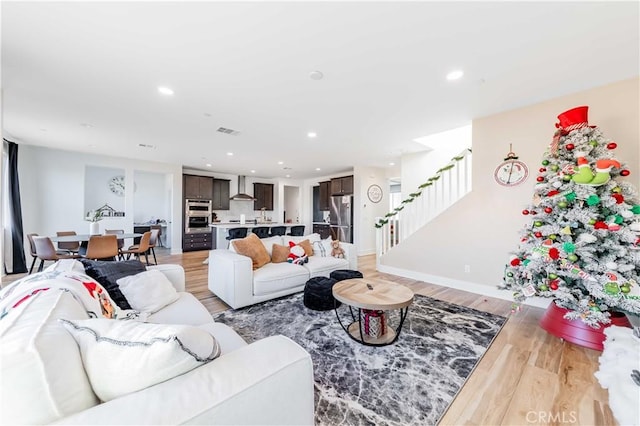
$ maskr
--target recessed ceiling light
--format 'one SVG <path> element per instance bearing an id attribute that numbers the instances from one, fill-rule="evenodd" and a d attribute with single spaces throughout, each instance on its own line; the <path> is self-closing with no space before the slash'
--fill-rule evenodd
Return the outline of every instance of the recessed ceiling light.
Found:
<path id="1" fill-rule="evenodd" d="M 249 171 L 252 173 L 256 173 L 256 171 L 254 170 Z"/>
<path id="2" fill-rule="evenodd" d="M 446 79 L 447 77 L 447 80 L 451 81 L 459 79 L 464 75 L 464 72 L 461 70 L 455 70 L 447 74 Z"/>
<path id="3" fill-rule="evenodd" d="M 161 86 L 159 86 L 157 90 L 158 90 L 159 93 L 169 96 L 174 94 L 174 91 L 171 89 L 167 87 Z"/>
<path id="4" fill-rule="evenodd" d="M 208 163 L 207 162 L 206 167 L 212 167 L 212 164 Z"/>
<path id="5" fill-rule="evenodd" d="M 311 73 L 310 71 L 309 77 L 313 80 L 321 80 L 323 77 L 323 73 L 319 71 L 312 71 Z"/>
<path id="6" fill-rule="evenodd" d="M 307 136 L 310 138 L 313 138 L 317 137 L 317 133 L 313 132 L 308 132 Z"/>
<path id="7" fill-rule="evenodd" d="M 319 171 L 321 170 L 321 168 L 317 168 L 314 170 Z"/>
<path id="8" fill-rule="evenodd" d="M 288 174 L 284 177 L 288 178 L 292 177 Z"/>
<path id="9" fill-rule="evenodd" d="M 390 166 L 394 166 L 396 164 L 394 162 L 390 162 L 389 164 Z"/>
<path id="10" fill-rule="evenodd" d="M 280 165 L 284 164 L 283 161 L 278 161 L 278 165 Z"/>
<path id="11" fill-rule="evenodd" d="M 231 152 L 227 152 L 226 156 L 227 155 L 228 156 L 232 156 L 235 155 Z"/>

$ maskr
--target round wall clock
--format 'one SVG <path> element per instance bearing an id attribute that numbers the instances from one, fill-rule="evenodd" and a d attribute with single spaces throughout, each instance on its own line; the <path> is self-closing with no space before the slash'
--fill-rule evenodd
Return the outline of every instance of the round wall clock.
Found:
<path id="1" fill-rule="evenodd" d="M 514 159 L 507 159 L 497 166 L 494 173 L 494 177 L 497 183 L 504 186 L 514 186 L 524 182 L 528 176 L 528 168 L 524 162 Z"/>
<path id="2" fill-rule="evenodd" d="M 119 196 L 124 196 L 125 186 L 125 180 L 124 176 L 120 175 L 111 178 L 108 182 L 108 186 L 112 193 Z"/>
<path id="3" fill-rule="evenodd" d="M 370 185 L 367 191 L 367 195 L 370 201 L 374 203 L 376 203 L 380 202 L 383 196 L 383 194 L 382 190 L 380 186 L 375 184 L 371 184 L 373 185 Z"/>

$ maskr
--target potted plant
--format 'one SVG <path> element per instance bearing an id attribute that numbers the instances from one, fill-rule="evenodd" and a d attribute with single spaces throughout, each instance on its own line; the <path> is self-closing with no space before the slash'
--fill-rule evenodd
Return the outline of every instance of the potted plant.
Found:
<path id="1" fill-rule="evenodd" d="M 99 235 L 100 231 L 99 222 L 103 219 L 102 214 L 99 210 L 94 210 L 87 212 L 85 220 L 90 222 L 90 235 Z"/>

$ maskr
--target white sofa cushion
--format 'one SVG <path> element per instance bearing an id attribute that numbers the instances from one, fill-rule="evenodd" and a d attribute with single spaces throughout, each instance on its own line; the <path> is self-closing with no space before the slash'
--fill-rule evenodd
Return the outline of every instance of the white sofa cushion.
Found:
<path id="1" fill-rule="evenodd" d="M 21 306 L 10 310 L 0 323 L 0 375 L 2 382 L 0 389 L 0 424 L 40 424 L 49 423 L 98 404 L 99 401 L 93 391 L 83 366 L 78 346 L 73 339 L 58 322 L 58 318 L 81 319 L 88 319 L 88 314 L 81 304 L 74 299 L 70 292 L 50 289 L 35 294 L 23 302 Z"/>
<path id="2" fill-rule="evenodd" d="M 302 266 L 309 271 L 309 277 L 311 278 L 320 276 L 329 277 L 332 271 L 340 269 L 349 269 L 349 262 L 345 259 L 334 258 L 330 256 L 326 257 L 316 256 L 309 256 L 309 262 L 308 262 Z"/>
<path id="3" fill-rule="evenodd" d="M 179 292 L 177 300 L 151 315 L 145 320 L 150 323 L 165 324 L 200 325 L 213 322 L 213 318 L 207 310 L 197 299 L 193 294 L 185 292 Z"/>
<path id="4" fill-rule="evenodd" d="M 72 321 L 61 319 L 60 321 L 77 342 L 80 347 L 83 363 L 95 394 L 105 402 L 148 387 L 180 375 L 212 360 L 220 355 L 220 347 L 211 334 L 204 330 L 190 326 L 141 323 L 134 321 L 99 319 L 76 320 Z"/>
<path id="5" fill-rule="evenodd" d="M 248 344 L 231 328 L 225 324 L 213 322 L 210 323 L 201 325 L 197 327 L 204 330 L 213 336 L 219 344 L 222 356 L 242 347 Z"/>
<path id="6" fill-rule="evenodd" d="M 305 283 L 309 278 L 309 271 L 300 265 L 291 264 L 286 262 L 284 263 L 269 263 L 258 269 L 253 272 L 253 294 L 258 296 L 293 288 Z"/>
<path id="7" fill-rule="evenodd" d="M 163 273 L 158 270 L 148 270 L 137 274 L 117 279 L 117 283 L 121 291 L 133 309 L 154 313 L 166 306 L 176 301 L 179 297 L 175 289 L 169 280 Z"/>

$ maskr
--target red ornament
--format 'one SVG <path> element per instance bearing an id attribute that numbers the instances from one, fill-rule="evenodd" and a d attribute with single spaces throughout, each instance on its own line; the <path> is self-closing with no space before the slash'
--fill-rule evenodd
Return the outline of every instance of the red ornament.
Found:
<path id="1" fill-rule="evenodd" d="M 625 177 L 629 175 L 630 175 L 630 171 L 626 169 L 624 169 L 620 171 L 620 175 Z"/>
<path id="2" fill-rule="evenodd" d="M 552 290 L 557 290 L 559 288 L 557 280 L 554 280 L 549 284 L 549 288 Z"/>
<path id="3" fill-rule="evenodd" d="M 524 215 L 526 215 L 530 214 L 530 211 L 526 209 L 522 211 L 523 216 Z"/>
<path id="4" fill-rule="evenodd" d="M 621 204 L 624 200 L 624 196 L 621 194 L 616 194 L 618 193 L 612 195 L 612 196 L 616 201 L 617 204 Z"/>
<path id="5" fill-rule="evenodd" d="M 545 213 L 551 214 L 550 213 L 554 210 L 551 207 L 547 207 L 544 209 Z"/>
<path id="6" fill-rule="evenodd" d="M 559 191 L 557 190 L 553 190 L 546 194 L 548 195 L 547 196 L 549 197 L 559 194 Z"/>
<path id="7" fill-rule="evenodd" d="M 557 248 L 553 247 L 549 250 L 549 257 L 554 260 L 557 260 L 559 257 L 559 251 Z"/>
<path id="8" fill-rule="evenodd" d="M 538 213 L 535 211 L 531 211 L 530 213 L 531 215 L 535 215 Z"/>
<path id="9" fill-rule="evenodd" d="M 534 235 L 535 237 L 540 238 L 543 236 L 541 232 L 537 231 L 539 232 L 535 232 Z"/>
<path id="10" fill-rule="evenodd" d="M 518 266 L 520 263 L 520 259 L 518 258 L 514 258 L 516 259 L 511 260 L 510 264 L 513 266 Z"/>
<path id="11" fill-rule="evenodd" d="M 543 182 L 544 181 L 544 177 L 542 176 L 538 176 L 536 180 L 539 182 Z"/>
<path id="12" fill-rule="evenodd" d="M 608 225 L 605 223 L 601 221 L 599 221 L 594 224 L 594 229 L 608 229 Z"/>
<path id="13" fill-rule="evenodd" d="M 612 143 L 607 144 L 607 149 L 612 150 L 617 148 L 617 144 L 614 142 L 610 142 Z"/>
<path id="14" fill-rule="evenodd" d="M 544 168 L 540 168 L 539 171 L 541 173 L 545 172 L 546 170 L 546 168 L 542 167 Z"/>
<path id="15" fill-rule="evenodd" d="M 575 145 L 570 143 L 565 146 L 567 150 L 573 150 L 575 147 Z"/>

